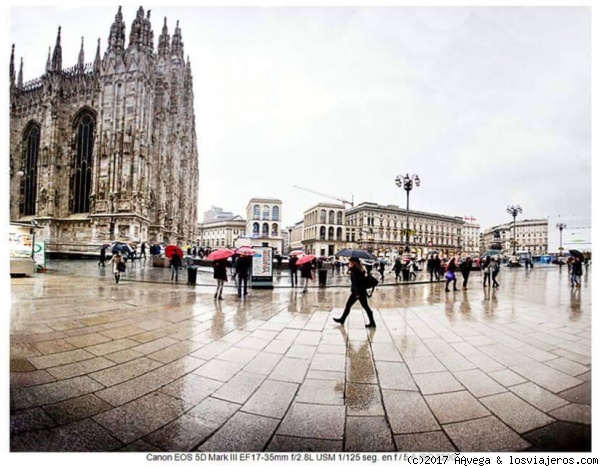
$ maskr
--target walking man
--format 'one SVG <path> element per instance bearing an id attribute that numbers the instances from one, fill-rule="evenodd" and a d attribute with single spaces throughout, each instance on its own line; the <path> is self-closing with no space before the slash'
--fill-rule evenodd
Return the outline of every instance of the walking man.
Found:
<path id="1" fill-rule="evenodd" d="M 100 258 L 98 263 L 98 267 L 99 266 L 105 267 L 106 255 L 106 247 L 101 247 L 100 250 Z"/>
<path id="2" fill-rule="evenodd" d="M 298 284 L 298 274 L 297 272 L 298 268 L 296 264 L 298 260 L 297 255 L 296 257 L 295 255 L 290 257 L 289 262 L 291 285 L 292 288 L 296 286 L 297 288 Z"/>
<path id="3" fill-rule="evenodd" d="M 470 256 L 467 256 L 460 264 L 459 268 L 463 277 L 463 282 L 462 287 L 465 291 L 467 289 L 468 281 L 473 261 Z"/>
<path id="4" fill-rule="evenodd" d="M 237 281 L 238 297 L 242 297 L 242 286 L 243 288 L 243 295 L 246 296 L 247 294 L 247 288 L 248 278 L 252 262 L 251 256 L 247 255 L 240 255 L 235 264 L 235 269 L 237 277 Z"/>
<path id="5" fill-rule="evenodd" d="M 365 279 L 365 270 L 362 266 L 359 259 L 354 257 L 351 257 L 348 264 L 351 277 L 351 292 L 342 315 L 338 318 L 333 318 L 334 321 L 342 325 L 343 325 L 350 312 L 351 308 L 357 300 L 358 300 L 367 314 L 369 322 L 365 327 L 370 328 L 376 327 L 374 319 L 373 312 L 369 306 L 368 301 Z"/>
<path id="6" fill-rule="evenodd" d="M 173 253 L 170 259 L 171 275 L 171 281 L 176 280 L 174 281 L 178 281 L 178 271 L 182 264 L 181 256 L 176 252 L 173 252 Z"/>

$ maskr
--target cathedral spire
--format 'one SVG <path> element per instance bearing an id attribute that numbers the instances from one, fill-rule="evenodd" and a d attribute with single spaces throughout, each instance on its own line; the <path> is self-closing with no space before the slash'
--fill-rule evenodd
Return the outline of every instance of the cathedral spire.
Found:
<path id="1" fill-rule="evenodd" d="M 94 73 L 99 73 L 101 69 L 100 47 L 100 45 L 101 40 L 99 37 L 97 47 L 96 54 L 93 65 Z"/>
<path id="2" fill-rule="evenodd" d="M 151 10 L 147 10 L 147 16 L 144 22 L 144 29 L 143 27 L 144 35 L 144 43 L 147 48 L 148 52 L 153 52 L 154 48 L 153 47 L 153 40 L 154 36 L 150 20 L 150 16 Z"/>
<path id="3" fill-rule="evenodd" d="M 136 17 L 132 23 L 129 38 L 129 42 L 128 49 L 135 46 L 140 49 L 143 43 L 143 32 L 144 10 L 140 6 L 136 14 Z"/>
<path id="4" fill-rule="evenodd" d="M 62 58 L 61 35 L 61 28 L 59 25 L 58 31 L 55 48 L 53 53 L 52 60 L 52 71 L 57 72 L 62 71 Z"/>
<path id="5" fill-rule="evenodd" d="M 23 58 L 21 57 L 20 63 L 20 67 L 18 75 L 17 86 L 20 88 L 24 87 L 23 86 Z"/>
<path id="6" fill-rule="evenodd" d="M 168 32 L 167 23 L 167 19 L 168 18 L 164 17 L 164 23 L 161 34 L 158 40 L 158 54 L 161 56 L 167 56 L 170 52 L 170 38 Z"/>
<path id="7" fill-rule="evenodd" d="M 51 47 L 49 47 L 48 56 L 46 66 L 46 72 L 50 72 L 52 70 L 51 53 Z"/>
<path id="8" fill-rule="evenodd" d="M 84 61 L 84 37 L 82 37 L 81 40 L 81 46 L 78 58 L 78 67 L 81 69 L 85 68 L 84 67 L 85 62 Z"/>
<path id="9" fill-rule="evenodd" d="M 181 33 L 181 29 L 179 27 L 179 21 L 178 19 L 172 41 L 172 46 L 171 44 L 172 51 L 172 55 L 173 55 L 179 58 L 183 61 L 183 45 Z"/>
<path id="10" fill-rule="evenodd" d="M 115 16 L 115 20 L 111 26 L 110 34 L 108 41 L 108 48 L 107 52 L 123 52 L 125 45 L 125 25 L 123 21 L 122 11 L 122 7 L 120 5 L 117 13 Z"/>
<path id="11" fill-rule="evenodd" d="M 15 73 L 14 58 L 14 54 L 15 46 L 13 43 L 12 48 L 10 62 L 10 72 L 9 70 L 10 76 L 10 83 L 11 87 L 14 87 L 15 83 Z"/>

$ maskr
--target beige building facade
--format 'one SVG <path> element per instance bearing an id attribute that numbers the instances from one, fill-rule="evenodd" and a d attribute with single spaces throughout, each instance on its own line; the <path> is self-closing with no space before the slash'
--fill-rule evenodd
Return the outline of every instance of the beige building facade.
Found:
<path id="1" fill-rule="evenodd" d="M 405 246 L 407 226 L 406 219 L 406 210 L 394 205 L 381 205 L 369 202 L 365 202 L 346 210 L 346 242 L 348 246 L 370 250 L 376 255 L 385 256 L 393 256 L 402 252 Z M 412 210 L 409 213 L 409 223 L 408 228 L 410 250 L 418 256 L 424 256 L 430 251 L 435 250 L 444 256 L 454 255 L 462 252 L 462 229 L 465 222 L 462 217 L 457 217 Z"/>
<path id="2" fill-rule="evenodd" d="M 480 225 L 473 220 L 465 219 L 465 222 L 462 228 L 462 253 L 471 257 L 475 257 L 481 254 L 480 246 L 481 230 Z"/>
<path id="3" fill-rule="evenodd" d="M 482 234 L 483 249 L 489 249 L 493 244 L 497 244 L 501 246 L 504 253 L 508 255 L 512 254 L 513 248 L 513 235 L 515 235 L 516 243 L 514 249 L 517 251 L 527 251 L 534 255 L 543 255 L 548 253 L 548 219 L 527 219 L 525 220 L 517 220 L 516 223 L 510 222 L 494 226 L 485 230 Z"/>
<path id="4" fill-rule="evenodd" d="M 341 249 L 346 248 L 346 240 L 345 236 L 346 226 L 346 210 L 344 205 L 328 203 L 320 203 L 304 212 L 302 234 L 302 243 L 307 254 L 313 254 L 319 257 L 324 256 L 331 256 Z"/>
<path id="5" fill-rule="evenodd" d="M 235 246 L 247 245 L 252 246 L 269 246 L 275 249 L 274 253 L 284 255 L 284 240 L 281 229 L 282 201 L 278 199 L 257 197 L 249 200 L 246 210 L 246 228 L 244 237 L 240 238 Z"/>
<path id="6" fill-rule="evenodd" d="M 238 216 L 234 216 L 228 219 L 219 220 L 203 223 L 198 225 L 198 234 L 196 240 L 196 244 L 203 247 L 207 247 L 212 249 L 221 248 L 230 248 L 235 247 L 238 238 L 245 235 L 246 225 L 246 220 Z"/>

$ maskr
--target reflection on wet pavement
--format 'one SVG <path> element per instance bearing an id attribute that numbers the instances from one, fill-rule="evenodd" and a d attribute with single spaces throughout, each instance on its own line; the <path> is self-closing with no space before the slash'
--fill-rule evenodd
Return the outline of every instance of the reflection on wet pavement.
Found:
<path id="1" fill-rule="evenodd" d="M 344 327 L 335 324 L 331 318 L 340 315 L 349 293 L 347 276 L 328 277 L 328 287 L 313 286 L 306 295 L 289 287 L 286 271 L 276 276 L 274 290 L 251 289 L 247 297 L 239 299 L 230 281 L 222 301 L 213 300 L 214 284 L 208 269 L 199 271 L 197 286 L 186 285 L 183 272 L 178 283 L 171 283 L 168 270 L 136 262 L 117 286 L 110 273 L 90 261 L 51 261 L 49 273 L 11 279 L 10 401 L 11 405 L 11 451 L 315 451 L 456 451 L 591 450 L 591 269 L 581 288 L 570 288 L 566 272 L 553 267 L 522 270 L 502 269 L 499 289 L 483 288 L 478 272 L 472 273 L 468 290 L 445 293 L 443 282 L 396 285 L 391 275 L 370 300 L 378 327 L 365 329 L 366 317 L 357 303 Z"/>

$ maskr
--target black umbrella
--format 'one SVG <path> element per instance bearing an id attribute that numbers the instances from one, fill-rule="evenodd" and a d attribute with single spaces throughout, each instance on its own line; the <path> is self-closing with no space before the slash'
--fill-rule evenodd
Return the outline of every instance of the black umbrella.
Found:
<path id="1" fill-rule="evenodd" d="M 440 254 L 439 251 L 435 250 L 432 250 L 427 252 L 427 255 L 438 255 Z"/>
<path id="2" fill-rule="evenodd" d="M 573 249 L 569 250 L 569 252 L 573 257 L 577 257 L 578 258 L 582 261 L 584 260 L 584 256 L 583 255 L 580 251 Z"/>
<path id="3" fill-rule="evenodd" d="M 363 259 L 373 260 L 377 260 L 377 257 L 367 251 L 358 249 L 350 249 L 346 248 L 339 251 L 335 254 L 336 256 L 347 257 L 353 257 Z"/>
<path id="4" fill-rule="evenodd" d="M 119 242 L 115 242 L 112 246 L 111 252 L 114 254 L 117 252 L 124 254 L 130 254 L 131 250 L 130 246 L 125 243 Z"/>

